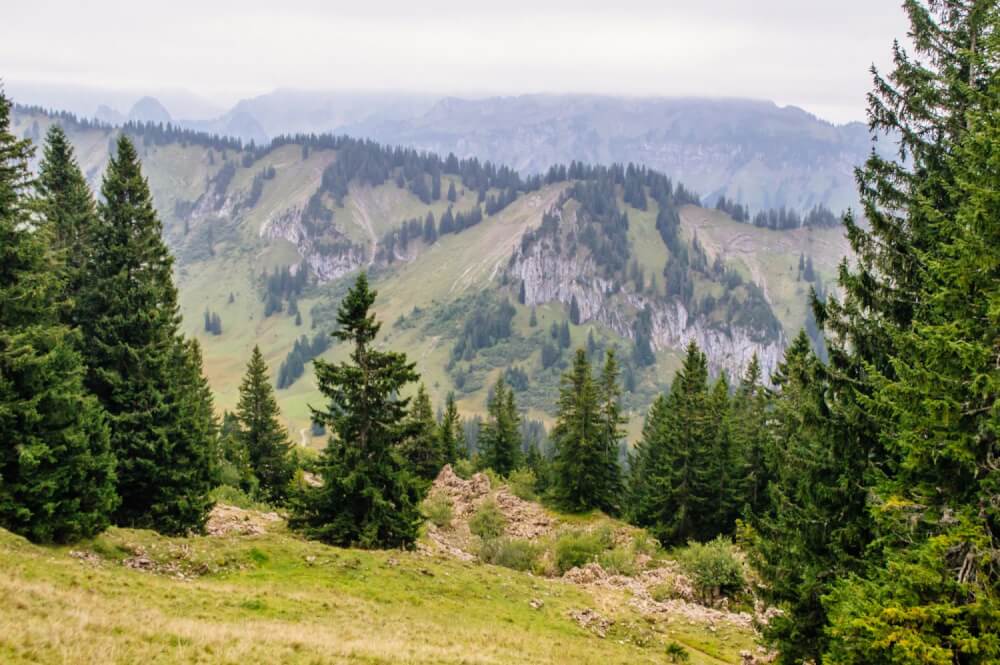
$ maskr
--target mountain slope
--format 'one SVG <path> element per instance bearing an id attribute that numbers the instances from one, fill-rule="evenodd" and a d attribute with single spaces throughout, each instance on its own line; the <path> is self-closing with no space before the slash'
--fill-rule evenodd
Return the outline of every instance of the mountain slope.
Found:
<path id="1" fill-rule="evenodd" d="M 318 344 L 333 327 L 336 306 L 352 273 L 367 268 L 380 294 L 375 308 L 384 325 L 380 341 L 411 354 L 436 402 L 454 389 L 465 414 L 482 412 L 488 387 L 502 371 L 516 372 L 518 400 L 534 418 L 550 419 L 559 378 L 571 347 L 586 346 L 593 352 L 617 346 L 625 365 L 634 433 L 652 396 L 668 384 L 682 346 L 694 338 L 707 349 L 713 370 L 738 374 L 754 352 L 772 369 L 787 338 L 807 322 L 807 288 L 829 282 L 846 245 L 836 227 L 776 231 L 733 222 L 726 214 L 692 205 L 689 193 L 660 174 L 634 169 L 577 168 L 526 180 L 511 171 L 473 160 L 440 159 L 347 139 L 284 140 L 251 151 L 230 140 L 148 127 L 132 127 L 170 248 L 174 251 L 185 329 L 203 342 L 206 370 L 220 408 L 232 408 L 250 348 L 259 343 L 280 386 L 279 399 L 290 428 L 309 442 L 309 405 L 319 401 L 308 360 L 317 353 L 335 359 L 343 350 Z M 96 188 L 116 129 L 62 118 L 86 175 Z M 15 132 L 38 138 L 56 117 L 22 107 L 15 115 Z M 222 334 L 210 333 L 202 323 L 206 311 L 220 315 Z M 807 280 L 797 267 L 806 256 L 812 268 Z M 428 213 L 434 218 L 434 237 L 425 236 Z"/>
<path id="2" fill-rule="evenodd" d="M 0 605 L 0 660 L 11 665 L 43 662 L 160 663 L 223 663 L 246 662 L 325 663 L 660 663 L 667 643 L 682 645 L 695 665 L 741 662 L 740 652 L 754 648 L 754 636 L 746 621 L 731 623 L 723 612 L 671 599 L 647 613 L 625 589 L 571 583 L 569 578 L 552 579 L 458 558 L 436 550 L 426 536 L 417 552 L 343 549 L 304 540 L 289 532 L 279 516 L 220 505 L 212 512 L 206 537 L 169 538 L 147 531 L 114 528 L 74 548 L 37 546 L 0 528 L 0 590 L 8 601 Z"/>
<path id="3" fill-rule="evenodd" d="M 778 107 L 772 102 L 738 99 L 658 98 L 623 98 L 586 95 L 526 95 L 473 100 L 446 98 L 420 117 L 392 122 L 369 120 L 344 129 L 353 135 L 464 157 L 472 155 L 511 165 L 524 173 L 543 172 L 553 164 L 575 160 L 589 163 L 636 162 L 665 172 L 697 190 L 713 203 L 720 194 L 751 206 L 754 210 L 784 206 L 805 210 L 819 203 L 838 211 L 857 204 L 852 168 L 862 163 L 871 149 L 867 129 L 861 122 L 835 126 L 794 107 Z"/>

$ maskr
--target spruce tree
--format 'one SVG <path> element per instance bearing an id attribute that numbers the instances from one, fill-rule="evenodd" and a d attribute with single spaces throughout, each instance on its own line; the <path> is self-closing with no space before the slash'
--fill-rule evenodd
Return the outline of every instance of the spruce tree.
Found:
<path id="1" fill-rule="evenodd" d="M 781 662 L 794 663 L 821 657 L 824 649 L 826 615 L 821 598 L 833 581 L 826 578 L 831 571 L 838 570 L 853 556 L 854 524 L 849 518 L 854 508 L 849 498 L 858 491 L 858 477 L 851 483 L 842 482 L 844 469 L 853 461 L 839 459 L 834 446 L 829 445 L 833 431 L 824 398 L 825 384 L 823 367 L 813 355 L 808 337 L 803 331 L 794 339 L 773 378 L 778 391 L 774 399 L 772 422 L 774 444 L 769 463 L 772 480 L 768 487 L 771 508 L 765 513 L 754 515 L 753 523 L 761 539 L 754 550 L 756 568 L 768 582 L 766 593 L 769 601 L 784 611 L 764 628 L 765 637 L 781 646 Z"/>
<path id="2" fill-rule="evenodd" d="M 920 291 L 913 293 L 912 324 L 892 335 L 891 370 L 876 374 L 874 404 L 881 417 L 883 443 L 899 464 L 875 485 L 875 514 L 879 566 L 863 578 L 842 579 L 826 602 L 831 615 L 829 660 L 844 663 L 892 663 L 915 662 L 986 664 L 1000 661 L 1000 582 L 998 534 L 1000 530 L 1000 398 L 1000 366 L 996 363 L 1000 342 L 1000 149 L 1000 83 L 995 68 L 1000 58 L 999 15 L 993 11 L 991 36 L 981 44 L 974 72 L 992 62 L 993 77 L 981 100 L 984 108 L 967 114 L 966 134 L 945 160 L 944 168 L 955 177 L 945 193 L 950 203 L 943 207 L 931 199 L 911 200 L 909 216 L 927 220 L 927 231 L 938 243 L 913 250 L 922 271 Z"/>
<path id="3" fill-rule="evenodd" d="M 769 393 L 762 383 L 761 371 L 758 356 L 754 354 L 737 388 L 732 401 L 731 419 L 732 457 L 730 464 L 733 494 L 737 502 L 737 509 L 751 515 L 762 515 L 769 509 L 767 487 L 770 481 L 768 456 L 772 446 L 768 427 Z"/>
<path id="4" fill-rule="evenodd" d="M 607 495 L 605 484 L 606 476 L 605 464 L 606 456 L 602 446 L 602 425 L 597 388 L 593 380 L 590 364 L 583 349 L 576 351 L 572 367 L 563 375 L 558 404 L 557 422 L 551 434 L 555 449 L 553 464 L 553 493 L 557 503 L 564 511 L 581 512 L 612 503 L 613 498 Z"/>
<path id="5" fill-rule="evenodd" d="M 255 345 L 240 388 L 236 414 L 239 424 L 237 436 L 246 450 L 250 467 L 257 480 L 260 495 L 268 501 L 279 503 L 285 499 L 295 471 L 292 446 L 285 428 L 278 420 L 280 413 L 268 374 L 268 368 L 259 347 Z"/>
<path id="6" fill-rule="evenodd" d="M 257 496 L 259 491 L 259 483 L 250 462 L 249 453 L 240 432 L 241 424 L 234 413 L 226 411 L 223 415 L 220 427 L 218 458 L 220 484 L 238 488 L 250 497 Z"/>
<path id="7" fill-rule="evenodd" d="M 92 194 L 76 161 L 73 149 L 62 128 L 54 123 L 47 133 L 43 159 L 40 164 L 37 185 L 40 206 L 48 226 L 53 249 L 57 252 L 57 263 L 61 273 L 62 287 L 65 298 L 61 312 L 61 319 L 72 327 L 78 323 L 74 310 L 82 284 L 84 263 L 92 242 L 91 237 L 96 220 L 96 209 Z"/>
<path id="8" fill-rule="evenodd" d="M 294 502 L 290 525 L 311 537 L 331 544 L 369 548 L 412 547 L 423 520 L 418 509 L 423 483 L 411 473 L 399 452 L 399 446 L 408 436 L 407 410 L 409 399 L 400 397 L 401 389 L 419 378 L 405 354 L 375 349 L 374 342 L 381 326 L 370 311 L 377 294 L 369 288 L 366 274 L 362 272 L 341 303 L 337 315 L 338 329 L 333 334 L 338 340 L 354 344 L 349 360 L 335 363 L 318 360 L 314 362 L 320 390 L 329 401 L 329 410 L 313 409 L 313 421 L 330 426 L 330 436 L 320 460 L 322 487 L 308 489 Z"/>
<path id="9" fill-rule="evenodd" d="M 604 458 L 604 481 L 608 502 L 600 507 L 609 514 L 614 515 L 620 513 L 620 502 L 623 490 L 621 467 L 619 460 L 620 449 L 626 435 L 625 428 L 628 420 L 622 412 L 621 403 L 620 368 L 615 350 L 611 349 L 606 352 L 598 386 L 600 421 L 600 442 Z"/>
<path id="10" fill-rule="evenodd" d="M 118 459 L 118 492 L 122 500 L 114 518 L 119 525 L 156 529 L 167 534 L 201 529 L 211 505 L 207 496 L 217 476 L 213 463 L 215 428 L 209 392 L 202 376 L 200 352 L 180 336 L 177 293 L 172 281 L 172 259 L 161 237 L 162 228 L 132 143 L 122 134 L 104 177 L 98 218 L 85 259 L 79 302 L 75 309 L 84 338 L 83 349 L 88 370 L 86 384 L 108 412 L 112 449 Z"/>
<path id="11" fill-rule="evenodd" d="M 892 538 L 884 532 L 878 507 L 893 497 L 891 486 L 907 460 L 907 451 L 890 435 L 898 425 L 893 411 L 885 411 L 880 400 L 881 386 L 899 381 L 899 363 L 909 362 L 899 344 L 914 325 L 934 287 L 928 267 L 942 249 L 940 220 L 955 220 L 963 199 L 951 195 L 959 185 L 961 163 L 952 158 L 970 130 L 970 120 L 991 104 L 988 89 L 997 76 L 995 3 L 981 0 L 947 0 L 929 3 L 912 0 L 903 5 L 909 16 L 914 55 L 894 44 L 894 66 L 888 77 L 875 72 L 873 92 L 869 96 L 869 123 L 873 131 L 891 136 L 899 142 L 896 157 L 874 151 L 857 176 L 865 224 L 845 217 L 847 236 L 857 261 L 842 263 L 839 273 L 840 297 L 813 295 L 814 319 L 825 330 L 829 362 L 824 371 L 831 428 L 826 445 L 836 463 L 827 468 L 822 487 L 854 489 L 848 493 L 834 493 L 843 503 L 834 506 L 818 495 L 806 506 L 836 526 L 820 545 L 813 543 L 812 555 L 825 572 L 808 594 L 812 598 L 830 594 L 837 579 L 882 570 L 893 553 L 882 545 Z M 831 630 L 821 606 L 789 601 L 785 633 L 770 632 L 780 650 L 819 661 L 827 650 Z"/>
<path id="12" fill-rule="evenodd" d="M 426 481 L 433 481 L 446 462 L 438 427 L 429 396 L 424 385 L 420 384 L 417 394 L 413 400 L 408 418 L 410 429 L 409 436 L 401 445 L 401 452 L 408 463 L 411 472 Z"/>
<path id="13" fill-rule="evenodd" d="M 633 521 L 647 528 L 664 544 L 678 544 L 692 538 L 703 538 L 712 532 L 713 504 L 710 459 L 713 443 L 713 435 L 710 417 L 706 358 L 693 342 L 689 345 L 683 366 L 674 378 L 669 396 L 654 403 L 643 431 L 643 438 L 638 447 L 631 485 L 632 504 L 629 508 Z"/>
<path id="14" fill-rule="evenodd" d="M 521 465 L 521 438 L 519 428 L 520 418 L 516 408 L 513 390 L 508 388 L 502 374 L 498 379 L 487 405 L 488 418 L 481 427 L 479 438 L 480 463 L 485 468 L 490 468 L 502 476 L 506 476 Z"/>
<path id="15" fill-rule="evenodd" d="M 60 322 L 60 292 L 66 272 L 48 249 L 54 244 L 56 222 L 47 217 L 38 225 L 31 214 L 36 204 L 29 197 L 31 182 L 27 164 L 32 152 L 29 142 L 17 140 L 10 132 L 10 102 L 0 94 L 0 526 L 38 542 L 69 542 L 96 535 L 108 525 L 110 514 L 118 502 L 114 487 L 114 458 L 110 451 L 105 415 L 96 400 L 85 392 L 82 381 L 83 367 L 75 334 Z"/>
<path id="16" fill-rule="evenodd" d="M 445 464 L 453 464 L 460 459 L 468 457 L 464 441 L 464 433 L 462 429 L 461 419 L 457 409 L 454 393 L 450 391 L 446 398 L 445 410 L 441 421 L 438 427 L 438 437 Z"/>
<path id="17" fill-rule="evenodd" d="M 742 477 L 743 467 L 733 440 L 733 418 L 727 378 L 723 373 L 717 380 L 712 387 L 709 397 L 708 408 L 710 428 L 709 457 L 709 480 L 713 488 L 710 498 L 709 517 L 704 538 L 709 539 L 721 534 L 731 534 L 743 505 Z"/>

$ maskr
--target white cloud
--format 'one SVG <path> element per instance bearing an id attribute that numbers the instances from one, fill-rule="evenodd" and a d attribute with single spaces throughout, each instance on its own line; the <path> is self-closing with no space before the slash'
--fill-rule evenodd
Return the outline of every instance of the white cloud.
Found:
<path id="1" fill-rule="evenodd" d="M 887 66 L 892 39 L 904 37 L 907 22 L 895 2 L 862 0 L 822 3 L 805 0 L 719 0 L 715 2 L 556 0 L 545 2 L 514 0 L 494 3 L 379 0 L 346 3 L 315 0 L 216 2 L 210 0 L 162 2 L 95 0 L 86 3 L 37 0 L 6 9 L 0 28 L 0 76 L 11 79 L 147 90 L 179 86 L 220 102 L 281 87 L 385 89 L 454 93 L 590 92 L 647 95 L 753 96 L 799 105 L 835 120 L 862 118 L 870 63 Z"/>

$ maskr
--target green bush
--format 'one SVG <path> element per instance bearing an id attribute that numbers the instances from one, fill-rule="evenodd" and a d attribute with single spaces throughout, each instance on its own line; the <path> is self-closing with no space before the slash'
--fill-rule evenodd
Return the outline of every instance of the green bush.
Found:
<path id="1" fill-rule="evenodd" d="M 490 487 L 494 489 L 499 487 L 503 481 L 502 477 L 495 471 L 491 468 L 486 467 L 481 470 L 483 474 L 487 477 L 490 483 Z"/>
<path id="2" fill-rule="evenodd" d="M 690 661 L 690 654 L 683 646 L 676 642 L 672 642 L 666 647 L 666 652 L 668 659 L 671 663 L 685 663 Z"/>
<path id="3" fill-rule="evenodd" d="M 636 574 L 637 570 L 635 558 L 635 552 L 629 547 L 620 546 L 601 552 L 598 557 L 598 563 L 608 572 L 621 575 L 632 576 Z"/>
<path id="4" fill-rule="evenodd" d="M 511 473 L 508 479 L 508 485 L 511 493 L 523 500 L 530 501 L 534 501 L 537 497 L 536 491 L 537 479 L 535 473 L 529 468 L 522 468 L 516 470 Z"/>
<path id="5" fill-rule="evenodd" d="M 219 485 L 209 493 L 210 499 L 215 502 L 234 506 L 246 510 L 255 510 L 265 512 L 269 512 L 273 510 L 272 506 L 256 500 L 240 489 L 229 485 Z"/>
<path id="6" fill-rule="evenodd" d="M 484 540 L 479 551 L 480 561 L 521 571 L 531 570 L 541 551 L 540 547 L 526 540 L 514 539 L 502 537 L 489 540 Z"/>
<path id="7" fill-rule="evenodd" d="M 645 531 L 638 531 L 633 535 L 632 546 L 636 554 L 644 554 L 651 557 L 656 556 L 660 550 L 659 542 Z"/>
<path id="8" fill-rule="evenodd" d="M 469 527 L 471 532 L 485 541 L 496 539 L 503 535 L 506 520 L 493 499 L 491 498 L 484 501 L 476 510 L 469 522 Z"/>
<path id="9" fill-rule="evenodd" d="M 740 591 L 745 585 L 744 567 L 735 547 L 729 540 L 721 536 L 705 544 L 692 542 L 677 552 L 676 556 L 684 571 L 691 579 L 702 600 L 710 602 L 722 595 L 728 595 Z"/>
<path id="10" fill-rule="evenodd" d="M 475 465 L 473 461 L 468 459 L 460 459 L 453 465 L 453 469 L 456 475 L 463 479 L 468 480 L 475 472 Z"/>
<path id="11" fill-rule="evenodd" d="M 446 496 L 439 494 L 433 494 L 423 501 L 421 508 L 423 515 L 438 527 L 445 527 L 450 526 L 453 516 L 453 506 L 451 500 Z"/>
<path id="12" fill-rule="evenodd" d="M 578 531 L 569 531 L 558 536 L 555 545 L 555 559 L 557 568 L 561 574 L 574 567 L 578 567 L 593 562 L 602 551 L 606 549 L 608 543 L 601 533 Z"/>

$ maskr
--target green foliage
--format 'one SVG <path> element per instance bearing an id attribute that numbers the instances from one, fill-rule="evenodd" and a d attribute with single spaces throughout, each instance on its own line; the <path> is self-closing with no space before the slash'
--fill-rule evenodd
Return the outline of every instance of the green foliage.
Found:
<path id="1" fill-rule="evenodd" d="M 686 663 L 690 661 L 690 654 L 684 646 L 676 642 L 670 642 L 666 648 L 666 655 L 668 660 L 672 663 Z"/>
<path id="2" fill-rule="evenodd" d="M 469 526 L 471 533 L 486 541 L 497 539 L 503 535 L 506 524 L 506 520 L 493 499 L 487 499 L 480 504 L 469 521 Z"/>
<path id="3" fill-rule="evenodd" d="M 451 501 L 447 496 L 440 494 L 432 494 L 425 499 L 421 505 L 422 514 L 435 525 L 442 528 L 450 527 L 453 517 L 453 506 Z"/>
<path id="4" fill-rule="evenodd" d="M 468 451 L 466 447 L 460 418 L 453 391 L 447 394 L 444 412 L 437 433 L 443 464 L 453 464 L 456 468 L 459 461 L 467 461 Z"/>
<path id="5" fill-rule="evenodd" d="M 478 553 L 479 559 L 485 563 L 501 566 L 520 571 L 528 571 L 533 569 L 542 549 L 537 545 L 527 540 L 502 537 L 482 541 Z"/>
<path id="6" fill-rule="evenodd" d="M 162 239 L 162 228 L 133 144 L 122 134 L 103 180 L 99 216 L 86 257 L 76 315 L 84 338 L 82 348 L 88 368 L 86 384 L 108 412 L 112 448 L 118 460 L 118 492 L 122 499 L 114 518 L 121 525 L 151 528 L 172 534 L 201 529 L 212 504 L 207 495 L 216 484 L 215 422 L 210 392 L 202 374 L 200 349 L 180 336 L 177 293 L 172 280 L 172 259 Z"/>
<path id="7" fill-rule="evenodd" d="M 731 541 L 720 536 L 706 543 L 691 542 L 685 547 L 675 552 L 675 556 L 680 563 L 685 573 L 690 577 L 703 601 L 712 602 L 720 596 L 729 596 L 744 589 L 746 582 L 744 565 Z"/>
<path id="8" fill-rule="evenodd" d="M 108 526 L 110 513 L 116 506 L 114 466 L 105 416 L 97 401 L 85 392 L 82 380 L 84 369 L 78 350 L 79 340 L 62 322 L 69 318 L 60 303 L 60 291 L 75 278 L 75 264 L 61 263 L 68 255 L 53 256 L 49 249 L 53 244 L 69 250 L 71 230 L 90 216 L 89 195 L 79 189 L 81 177 L 67 145 L 63 141 L 61 154 L 51 140 L 43 164 L 42 209 L 46 216 L 43 224 L 33 224 L 32 207 L 28 194 L 30 145 L 10 134 L 10 102 L 0 94 L 0 433 L 0 526 L 39 542 L 70 542 L 95 535 Z"/>
<path id="9" fill-rule="evenodd" d="M 278 419 L 280 413 L 268 375 L 268 369 L 259 348 L 255 345 L 241 387 L 236 416 L 239 426 L 235 435 L 247 452 L 249 464 L 258 483 L 258 490 L 263 498 L 269 502 L 280 503 L 285 500 L 296 468 L 288 433 Z"/>
<path id="10" fill-rule="evenodd" d="M 537 478 L 534 471 L 530 467 L 526 467 L 513 471 L 510 475 L 507 482 L 511 493 L 523 500 L 529 501 L 533 501 L 537 499 L 536 487 L 537 485 Z"/>
<path id="11" fill-rule="evenodd" d="M 254 510 L 264 512 L 268 512 L 273 510 L 273 506 L 265 502 L 261 502 L 252 495 L 236 487 L 229 485 L 220 485 L 210 492 L 209 496 L 213 503 L 220 503 L 234 506 L 246 510 Z"/>
<path id="12" fill-rule="evenodd" d="M 669 396 L 658 398 L 651 408 L 643 429 L 643 436 L 634 453 L 630 483 L 629 510 L 634 523 L 647 528 L 664 544 L 676 544 L 687 540 L 714 536 L 719 527 L 714 521 L 719 509 L 713 504 L 718 500 L 711 473 L 718 421 L 713 420 L 707 381 L 707 360 L 693 342 L 689 346 L 684 365 L 675 377 Z"/>
<path id="13" fill-rule="evenodd" d="M 918 34 L 944 34 L 958 39 L 954 52 L 943 53 L 935 74 L 951 96 L 948 113 L 933 116 L 954 131 L 917 151 L 922 178 L 914 183 L 900 227 L 910 256 L 922 267 L 917 274 L 902 274 L 897 282 L 908 285 L 908 325 L 889 328 L 887 363 L 870 365 L 872 399 L 861 403 L 877 418 L 879 441 L 893 462 L 892 473 L 875 478 L 873 515 L 876 535 L 870 558 L 877 563 L 860 576 L 839 580 L 823 606 L 830 612 L 827 657 L 841 663 L 991 663 L 1000 661 L 1000 558 L 997 535 L 1000 524 L 1000 480 L 996 460 L 1000 458 L 1000 370 L 997 361 L 1000 336 L 1000 159 L 1000 82 L 998 78 L 1000 13 L 987 3 L 952 13 L 948 2 L 927 12 L 911 9 Z M 913 62 L 897 57 L 898 84 L 917 99 L 926 91 Z M 971 67 L 968 78 L 952 66 Z"/>
<path id="14" fill-rule="evenodd" d="M 552 493 L 558 505 L 564 510 L 581 512 L 597 508 L 613 514 L 617 511 L 620 488 L 620 470 L 618 464 L 618 447 L 623 435 L 617 365 L 613 353 L 609 353 L 599 385 L 594 382 L 589 361 L 584 350 L 580 349 L 576 354 L 573 366 L 564 376 L 560 393 L 558 419 L 552 435 L 555 446 L 552 477 L 553 481 Z"/>
<path id="15" fill-rule="evenodd" d="M 400 452 L 408 463 L 411 471 L 425 481 L 433 481 L 446 462 L 446 454 L 443 448 L 440 429 L 434 416 L 429 396 L 423 384 L 421 384 L 411 407 L 407 423 L 409 431 L 408 436 L 400 445 Z"/>
<path id="16" fill-rule="evenodd" d="M 418 508 L 424 485 L 410 470 L 399 454 L 399 446 L 411 432 L 407 417 L 408 399 L 398 396 L 405 385 L 417 380 L 418 376 L 404 354 L 374 349 L 373 344 L 380 327 L 370 310 L 377 294 L 368 288 L 367 276 L 363 272 L 340 305 L 336 338 L 354 344 L 349 360 L 334 364 L 316 361 L 316 372 L 320 390 L 330 401 L 329 411 L 313 410 L 314 421 L 329 425 L 332 431 L 320 463 L 323 486 L 303 491 L 293 504 L 290 526 L 303 531 L 307 536 L 333 544 L 368 548 L 389 547 L 412 547 L 422 521 Z"/>
<path id="17" fill-rule="evenodd" d="M 601 565 L 603 569 L 613 574 L 632 576 L 638 572 L 638 567 L 636 563 L 636 552 L 632 547 L 626 546 L 619 546 L 605 550 L 598 555 L 597 562 Z"/>
<path id="18" fill-rule="evenodd" d="M 459 459 L 453 466 L 454 471 L 461 479 L 469 480 L 476 471 L 476 465 L 474 461 L 465 457 L 464 459 Z"/>
<path id="19" fill-rule="evenodd" d="M 520 417 L 517 411 L 513 391 L 509 389 L 502 376 L 497 381 L 487 406 L 488 418 L 481 428 L 479 436 L 479 449 L 482 465 L 493 470 L 502 476 L 507 476 L 521 464 L 521 438 L 519 429 Z"/>
<path id="20" fill-rule="evenodd" d="M 561 575 L 572 568 L 581 566 L 596 561 L 598 556 L 606 549 L 610 543 L 609 534 L 598 531 L 571 530 L 562 533 L 557 537 L 554 549 L 556 566 Z"/>

